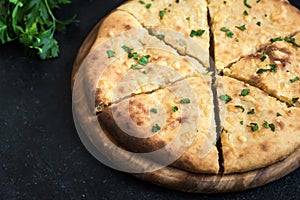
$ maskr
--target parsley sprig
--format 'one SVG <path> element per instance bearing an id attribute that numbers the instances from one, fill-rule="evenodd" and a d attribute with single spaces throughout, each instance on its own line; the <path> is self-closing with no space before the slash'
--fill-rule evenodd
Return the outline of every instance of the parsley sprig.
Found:
<path id="1" fill-rule="evenodd" d="M 69 0 L 34 0 L 30 1 L 20 0 L 4 0 L 0 2 L 0 40 L 2 44 L 16 40 L 17 40 L 28 50 L 38 54 L 41 59 L 47 59 L 57 57 L 59 52 L 59 46 L 57 41 L 54 37 L 55 31 L 65 29 L 65 26 L 69 24 L 74 20 L 75 16 L 74 17 L 64 21 L 60 21 L 54 16 L 53 11 L 54 9 L 59 7 L 59 4 L 66 4 L 72 2 Z"/>

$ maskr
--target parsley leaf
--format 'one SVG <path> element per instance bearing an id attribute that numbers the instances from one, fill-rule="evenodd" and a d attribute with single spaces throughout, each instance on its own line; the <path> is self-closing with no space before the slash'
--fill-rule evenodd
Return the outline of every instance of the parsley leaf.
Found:
<path id="1" fill-rule="evenodd" d="M 243 89 L 240 95 L 241 96 L 246 96 L 250 93 L 250 89 Z"/>
<path id="2" fill-rule="evenodd" d="M 247 11 L 245 9 L 243 13 L 244 16 L 248 16 L 249 15 Z"/>
<path id="3" fill-rule="evenodd" d="M 242 31 L 245 31 L 246 29 L 246 25 L 245 24 L 241 26 L 235 26 L 236 28 Z"/>
<path id="4" fill-rule="evenodd" d="M 257 123 L 250 123 L 249 127 L 251 127 L 251 130 L 254 132 L 259 130 L 259 127 Z"/>
<path id="5" fill-rule="evenodd" d="M 109 58 L 114 57 L 115 53 L 115 52 L 111 50 L 107 50 L 108 59 Z"/>
<path id="6" fill-rule="evenodd" d="M 280 37 L 275 38 L 271 38 L 270 41 L 272 43 L 276 42 L 277 41 L 282 41 L 281 35 Z"/>
<path id="7" fill-rule="evenodd" d="M 186 98 L 179 101 L 181 102 L 179 103 L 184 104 L 189 104 L 190 103 L 190 99 Z"/>
<path id="8" fill-rule="evenodd" d="M 244 0 L 244 5 L 249 8 L 252 8 L 252 6 L 247 3 L 247 0 Z"/>
<path id="9" fill-rule="evenodd" d="M 147 9 L 151 8 L 152 4 L 150 3 L 145 6 Z"/>
<path id="10" fill-rule="evenodd" d="M 293 44 L 293 46 L 298 47 L 300 47 L 300 45 L 296 43 L 295 38 L 289 37 L 285 37 L 285 39 L 284 40 L 289 43 Z"/>
<path id="11" fill-rule="evenodd" d="M 266 52 L 265 54 L 264 52 L 263 57 L 260 58 L 260 59 L 262 62 L 266 60 L 267 56 Z"/>
<path id="12" fill-rule="evenodd" d="M 177 106 L 172 106 L 172 112 L 177 112 L 179 109 Z"/>
<path id="13" fill-rule="evenodd" d="M 157 38 L 160 40 L 164 40 L 165 36 L 166 35 L 161 34 L 157 34 L 159 35 L 156 35 L 156 39 Z"/>
<path id="14" fill-rule="evenodd" d="M 223 26 L 220 30 L 226 33 L 226 34 L 229 38 L 233 38 L 233 34 L 234 35 L 228 28 L 224 27 Z"/>
<path id="15" fill-rule="evenodd" d="M 138 60 L 138 53 L 136 52 L 132 53 L 130 53 L 128 54 L 128 58 L 135 58 L 133 59 Z"/>
<path id="16" fill-rule="evenodd" d="M 200 30 L 202 29 L 195 31 L 196 30 L 192 30 L 190 34 L 190 37 L 198 36 L 202 36 L 205 32 L 205 30 Z"/>
<path id="17" fill-rule="evenodd" d="M 295 104 L 299 99 L 299 97 L 295 98 L 292 98 L 292 103 Z"/>
<path id="18" fill-rule="evenodd" d="M 150 111 L 155 114 L 159 113 L 158 112 L 156 108 L 152 108 Z"/>
<path id="19" fill-rule="evenodd" d="M 122 48 L 128 53 L 132 53 L 130 52 L 134 49 L 131 49 L 125 45 L 122 46 Z"/>
<path id="20" fill-rule="evenodd" d="M 278 112 L 277 112 L 276 116 L 278 117 L 283 115 L 282 114 Z"/>
<path id="21" fill-rule="evenodd" d="M 157 123 L 156 125 L 152 127 L 152 132 L 156 133 L 157 132 L 161 130 L 161 128 Z"/>
<path id="22" fill-rule="evenodd" d="M 145 55 L 147 56 L 142 56 L 140 60 L 139 59 L 139 64 L 144 65 L 144 66 L 147 65 L 148 61 L 149 62 L 150 55 Z"/>
<path id="23" fill-rule="evenodd" d="M 235 105 L 235 108 L 243 109 L 242 110 L 243 113 L 245 110 L 243 106 L 239 105 Z"/>
<path id="24" fill-rule="evenodd" d="M 269 128 L 271 128 L 271 131 L 275 132 L 275 126 L 272 122 L 272 124 L 269 124 Z"/>
<path id="25" fill-rule="evenodd" d="M 225 94 L 227 95 L 222 95 L 218 98 L 221 100 L 225 101 L 226 104 L 232 100 L 232 99 L 229 95 Z"/>
<path id="26" fill-rule="evenodd" d="M 161 10 L 160 12 L 159 10 L 159 16 L 161 20 L 162 20 L 166 13 L 166 11 L 165 10 Z"/>
<path id="27" fill-rule="evenodd" d="M 252 109 L 248 112 L 247 113 L 247 114 L 251 114 L 251 115 L 255 114 L 255 111 L 256 110 Z"/>
<path id="28" fill-rule="evenodd" d="M 267 121 L 264 121 L 263 126 L 263 127 L 268 128 L 268 124 L 269 125 Z"/>
<path id="29" fill-rule="evenodd" d="M 62 30 L 75 19 L 75 16 L 64 21 L 59 20 L 53 15 L 53 10 L 59 7 L 59 4 L 63 4 L 70 3 L 70 0 L 61 0 L 57 1 L 51 0 L 37 0 L 33 1 L 11 0 L 2 0 L 0 4 L 0 40 L 2 44 L 16 40 L 24 46 L 26 50 L 32 51 L 38 55 L 42 60 L 57 57 L 59 52 L 59 46 L 57 41 L 54 37 L 55 30 L 56 31 Z"/>
<path id="30" fill-rule="evenodd" d="M 136 65 L 131 65 L 131 69 L 141 69 L 143 67 Z"/>
<path id="31" fill-rule="evenodd" d="M 299 77 L 298 76 L 293 79 L 290 79 L 290 82 L 293 83 L 294 83 L 299 80 Z"/>
<path id="32" fill-rule="evenodd" d="M 260 21 L 256 23 L 257 26 L 261 26 L 261 22 Z"/>
<path id="33" fill-rule="evenodd" d="M 244 123 L 244 121 L 240 121 L 240 124 L 243 125 Z"/>

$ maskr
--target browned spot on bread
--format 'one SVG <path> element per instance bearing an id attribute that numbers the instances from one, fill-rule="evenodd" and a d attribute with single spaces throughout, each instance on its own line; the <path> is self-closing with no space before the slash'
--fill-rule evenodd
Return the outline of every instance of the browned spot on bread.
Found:
<path id="1" fill-rule="evenodd" d="M 130 30 L 132 27 L 130 25 L 126 24 L 124 24 L 125 31 L 126 30 Z"/>
<path id="2" fill-rule="evenodd" d="M 255 75 L 251 75 L 250 77 L 250 81 L 254 83 L 260 83 L 262 80 L 263 79 L 259 76 Z"/>
<path id="3" fill-rule="evenodd" d="M 283 130 L 284 128 L 284 123 L 280 120 L 276 120 L 276 125 L 280 128 L 278 129 Z"/>
<path id="4" fill-rule="evenodd" d="M 260 145 L 259 145 L 261 150 L 265 152 L 267 152 L 269 149 L 269 145 L 265 143 L 260 143 Z"/>
<path id="5" fill-rule="evenodd" d="M 272 46 L 268 46 L 265 51 L 270 59 L 270 60 L 273 64 L 276 60 L 277 61 L 281 62 L 282 66 L 283 67 L 287 66 L 285 65 L 291 62 L 291 57 L 292 53 L 286 48 L 280 48 L 274 45 L 270 45 Z"/>
<path id="6" fill-rule="evenodd" d="M 244 154 L 239 154 L 239 158 L 243 158 L 244 156 Z"/>
<path id="7" fill-rule="evenodd" d="M 179 119 L 179 122 L 182 124 L 188 121 L 189 118 L 187 117 L 183 117 Z"/>

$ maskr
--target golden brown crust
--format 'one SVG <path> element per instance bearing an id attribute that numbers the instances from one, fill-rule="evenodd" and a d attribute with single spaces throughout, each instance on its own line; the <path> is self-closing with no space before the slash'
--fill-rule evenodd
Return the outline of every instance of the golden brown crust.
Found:
<path id="1" fill-rule="evenodd" d="M 288 1 L 282 0 L 261 0 L 258 4 L 256 0 L 248 0 L 247 3 L 253 8 L 249 8 L 245 6 L 243 1 L 237 0 L 228 0 L 225 5 L 223 1 L 215 0 L 209 0 L 209 8 L 212 20 L 212 29 L 214 34 L 216 66 L 218 70 L 222 70 L 231 63 L 239 59 L 239 58 L 253 53 L 269 42 L 271 38 L 275 38 L 280 36 L 285 37 L 299 31 L 297 27 L 300 27 L 300 14 L 299 10 L 288 3 Z M 228 28 L 233 34 L 232 38 L 228 37 L 225 32 L 220 30 L 223 27 Z M 243 31 L 236 28 L 243 25 L 245 25 L 246 30 Z M 245 10 L 249 15 L 242 14 Z"/>
<path id="2" fill-rule="evenodd" d="M 256 88 L 231 78 L 227 77 L 219 77 L 219 95 L 227 95 L 233 99 L 226 104 L 220 99 L 221 111 L 224 117 L 221 120 L 223 131 L 221 135 L 224 160 L 225 173 L 229 173 L 244 172 L 268 166 L 284 158 L 297 149 L 300 145 L 300 127 L 298 123 L 300 115 L 300 108 L 288 108 L 285 104 L 278 101 L 264 92 Z M 240 96 L 243 89 L 249 90 L 249 94 L 245 96 Z M 272 125 L 274 130 L 271 129 Z M 255 129 L 255 123 L 257 126 Z"/>

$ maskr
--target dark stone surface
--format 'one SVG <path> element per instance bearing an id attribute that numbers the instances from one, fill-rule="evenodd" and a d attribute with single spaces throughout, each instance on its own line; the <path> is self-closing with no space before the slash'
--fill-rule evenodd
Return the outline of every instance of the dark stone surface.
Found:
<path id="1" fill-rule="evenodd" d="M 71 105 L 70 79 L 73 61 L 82 42 L 94 25 L 104 16 L 123 1 L 113 0 L 73 0 L 73 4 L 64 6 L 56 14 L 66 19 L 76 13 L 80 22 L 70 25 L 66 32 L 58 33 L 56 36 L 60 43 L 61 51 L 59 58 L 47 61 L 27 57 L 18 44 L 13 43 L 0 46 L 0 129 L 0 199 L 140 199 L 246 199 L 299 199 L 300 187 L 300 169 L 285 177 L 280 180 L 262 187 L 234 194 L 205 195 L 199 194 L 188 194 L 164 189 L 136 179 L 130 175 L 116 171 L 104 166 L 92 157 L 85 149 L 80 141 L 73 124 Z"/>

